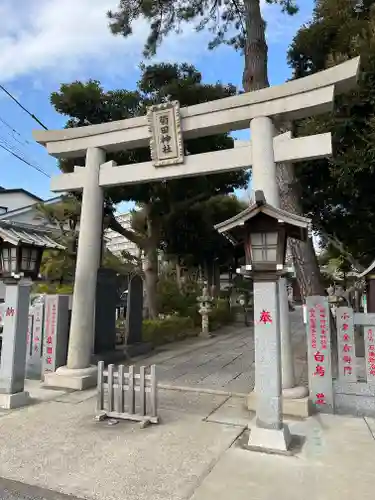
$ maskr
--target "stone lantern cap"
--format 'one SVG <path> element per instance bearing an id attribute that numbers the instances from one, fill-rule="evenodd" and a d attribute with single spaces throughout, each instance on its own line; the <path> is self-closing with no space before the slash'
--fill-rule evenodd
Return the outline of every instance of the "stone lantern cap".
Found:
<path id="1" fill-rule="evenodd" d="M 296 215 L 281 209 L 275 207 L 267 203 L 263 191 L 259 190 L 255 192 L 255 202 L 240 213 L 233 217 L 214 226 L 217 231 L 222 234 L 235 246 L 245 243 L 247 232 L 246 225 L 253 219 L 261 214 L 275 220 L 279 223 L 284 225 L 287 236 L 298 240 L 305 241 L 311 236 L 311 219 L 302 216 Z"/>

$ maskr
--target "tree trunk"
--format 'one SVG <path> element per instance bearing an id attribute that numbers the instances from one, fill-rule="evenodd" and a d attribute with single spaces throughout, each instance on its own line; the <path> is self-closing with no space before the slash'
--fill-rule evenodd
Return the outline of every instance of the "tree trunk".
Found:
<path id="1" fill-rule="evenodd" d="M 160 236 L 160 224 L 158 220 L 150 214 L 151 204 L 145 207 L 148 212 L 146 219 L 147 227 L 147 237 L 135 234 L 134 231 L 124 228 L 115 218 L 113 214 L 109 217 L 108 227 L 136 244 L 140 250 L 140 254 L 144 253 L 145 260 L 144 267 L 146 295 L 149 313 L 150 318 L 154 319 L 158 317 L 157 296 L 158 270 L 158 248 Z"/>
<path id="2" fill-rule="evenodd" d="M 153 217 L 147 214 L 147 243 L 144 250 L 145 254 L 145 266 L 144 270 L 145 274 L 145 284 L 150 318 L 154 319 L 158 317 L 157 295 L 158 273 L 158 258 L 159 228 L 158 221 Z"/>
<path id="3" fill-rule="evenodd" d="M 265 23 L 261 15 L 260 4 L 260 0 L 244 0 L 246 32 L 247 34 L 245 48 L 245 66 L 243 76 L 243 87 L 246 92 L 262 89 L 269 86 L 267 70 L 268 56 L 268 49 L 265 37 Z"/>
<path id="4" fill-rule="evenodd" d="M 265 37 L 265 23 L 262 17 L 260 7 L 260 0 L 244 0 L 244 5 L 246 20 L 246 30 L 247 38 L 245 48 L 245 66 L 243 76 L 243 86 L 246 92 L 258 90 L 269 86 L 267 71 L 268 55 L 268 49 Z M 297 279 L 303 298 L 309 295 L 320 294 L 324 292 L 321 282 L 319 267 L 311 239 L 306 244 L 291 239 L 290 247 L 296 272 Z M 279 174 L 278 180 L 280 189 L 281 207 L 293 213 L 301 214 L 301 207 L 299 201 L 298 185 L 295 179 L 293 167 L 287 164 L 278 164 Z"/>
<path id="5" fill-rule="evenodd" d="M 177 286 L 180 292 L 182 292 L 182 286 L 181 271 L 181 267 L 179 261 L 179 259 L 178 256 L 175 264 L 176 276 L 176 280 Z"/>
<path id="6" fill-rule="evenodd" d="M 300 289 L 301 296 L 305 300 L 307 296 L 316 295 L 324 295 L 324 288 L 321 281 L 320 271 L 318 262 L 311 237 L 305 242 L 289 239 L 288 243 L 290 251 L 292 255 L 297 279 Z M 281 208 L 288 211 L 303 216 L 300 201 L 299 189 L 295 177 L 293 164 L 278 164 L 278 181 L 280 192 L 281 204 Z"/>
<path id="7" fill-rule="evenodd" d="M 213 284 L 213 276 L 212 261 L 210 260 L 205 260 L 204 265 L 204 273 L 205 281 L 207 282 L 207 286 L 210 293 L 211 293 Z"/>
<path id="8" fill-rule="evenodd" d="M 215 260 L 214 263 L 214 268 L 213 272 L 214 276 L 213 280 L 214 284 L 214 288 L 213 286 L 214 291 L 213 296 L 215 297 L 219 297 L 220 295 L 220 267 L 218 263 L 219 262 Z"/>
<path id="9" fill-rule="evenodd" d="M 145 284 L 146 290 L 149 315 L 150 319 L 154 319 L 158 317 L 157 297 L 158 269 L 158 263 L 157 248 L 151 248 L 151 244 L 145 252 L 145 266 L 144 270 L 145 276 Z"/>

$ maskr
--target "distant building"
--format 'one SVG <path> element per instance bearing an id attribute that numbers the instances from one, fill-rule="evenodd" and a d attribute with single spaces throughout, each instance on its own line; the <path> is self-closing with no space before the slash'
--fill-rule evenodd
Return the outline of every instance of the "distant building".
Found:
<path id="1" fill-rule="evenodd" d="M 106 246 L 108 250 L 117 256 L 121 256 L 122 252 L 125 251 L 134 256 L 137 257 L 139 256 L 139 249 L 137 245 L 120 234 L 112 230 L 109 229 L 105 231 L 104 237 L 106 241 Z M 126 229 L 131 230 L 131 212 L 127 212 L 116 216 L 116 220 Z"/>
<path id="2" fill-rule="evenodd" d="M 48 223 L 43 215 L 38 209 L 38 204 L 42 203 L 46 205 L 51 205 L 59 203 L 61 201 L 61 197 L 55 197 L 45 201 L 29 192 L 22 189 L 8 189 L 0 188 L 0 220 L 8 220 L 11 222 L 54 227 L 53 225 Z"/>
<path id="3" fill-rule="evenodd" d="M 55 227 L 47 223 L 46 219 L 38 209 L 38 204 L 52 205 L 57 204 L 62 201 L 62 197 L 60 196 L 44 200 L 23 189 L 6 189 L 0 186 L 0 220 L 8 220 L 12 222 Z M 133 255 L 138 256 L 138 248 L 135 244 L 119 234 L 111 230 L 105 231 L 105 239 L 109 250 L 119 257 L 124 249 Z M 129 212 L 117 216 L 116 218 L 121 225 L 127 229 L 131 229 L 131 213 Z"/>
<path id="4" fill-rule="evenodd" d="M 60 201 L 60 197 L 54 198 L 50 200 L 43 201 L 42 199 L 23 189 L 6 189 L 0 186 L 0 220 L 6 220 L 11 222 L 20 223 L 38 226 L 42 225 L 46 228 L 51 227 L 37 209 L 37 205 L 40 203 L 56 203 Z M 0 282 L 0 301 L 4 299 L 5 293 L 5 288 L 1 280 Z"/>

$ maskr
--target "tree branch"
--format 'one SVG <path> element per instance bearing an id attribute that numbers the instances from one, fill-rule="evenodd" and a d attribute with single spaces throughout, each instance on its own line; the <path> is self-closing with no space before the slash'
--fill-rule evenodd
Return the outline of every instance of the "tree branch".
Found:
<path id="1" fill-rule="evenodd" d="M 142 264 L 142 259 L 139 257 L 132 254 L 128 251 L 126 250 L 122 250 L 121 253 L 122 258 L 126 261 L 133 264 L 135 263 L 138 267 L 139 266 Z"/>
<path id="2" fill-rule="evenodd" d="M 242 30 L 244 36 L 246 36 L 246 31 L 245 27 L 243 23 L 243 16 L 241 12 L 238 4 L 236 0 L 232 0 L 235 10 L 238 16 L 239 20 Z"/>
<path id="3" fill-rule="evenodd" d="M 125 228 L 115 219 L 114 215 L 110 215 L 108 222 L 108 228 L 120 234 L 137 245 L 139 247 L 143 249 L 147 246 L 147 239 L 138 235 L 133 231 L 129 230 Z"/>
<path id="4" fill-rule="evenodd" d="M 333 247 L 337 249 L 349 263 L 353 266 L 354 270 L 360 272 L 364 270 L 365 268 L 353 257 L 351 253 L 346 250 L 343 244 L 337 237 L 335 234 L 331 235 L 326 232 L 319 224 L 315 224 L 326 239 L 331 243 Z"/>

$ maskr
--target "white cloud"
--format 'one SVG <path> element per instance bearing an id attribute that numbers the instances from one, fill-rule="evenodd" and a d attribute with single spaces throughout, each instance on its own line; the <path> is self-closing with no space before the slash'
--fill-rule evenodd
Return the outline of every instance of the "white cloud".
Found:
<path id="1" fill-rule="evenodd" d="M 115 37 L 109 32 L 106 16 L 107 10 L 116 8 L 119 0 L 1 0 L 0 11 L 0 82 L 10 81 L 23 76 L 31 76 L 37 87 L 46 79 L 60 82 L 75 78 L 84 78 L 92 75 L 92 68 L 101 68 L 101 74 L 110 74 L 111 78 L 133 72 L 142 58 L 141 53 L 149 29 L 145 21 L 138 22 L 132 36 L 125 40 L 122 36 Z M 195 62 L 206 48 L 210 33 L 205 32 L 195 33 L 193 25 L 188 25 L 182 34 L 168 36 L 158 51 L 158 60 L 180 60 Z M 296 27 L 296 21 L 286 20 L 278 6 L 262 6 L 268 23 L 268 39 L 273 39 Z"/>
<path id="2" fill-rule="evenodd" d="M 105 12 L 117 5 L 118 0 L 2 0 L 0 7 L 0 81 L 4 82 L 32 74 L 37 80 L 42 72 L 43 76 L 62 81 L 69 76 L 80 74 L 94 66 L 101 65 L 104 71 L 119 72 L 123 73 L 128 69 L 132 72 L 141 59 L 141 52 L 149 29 L 145 22 L 137 23 L 133 35 L 125 40 L 121 36 L 115 37 L 109 31 Z M 162 46 L 159 56 L 169 60 L 191 57 L 199 51 L 200 35 L 194 34 L 194 43 L 186 45 L 186 38 L 193 35 L 192 29 L 181 35 L 177 45 L 171 36 Z"/>

